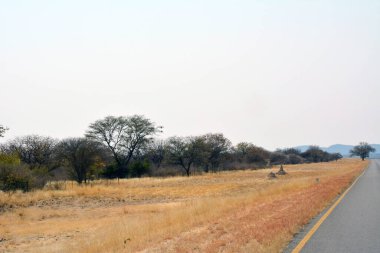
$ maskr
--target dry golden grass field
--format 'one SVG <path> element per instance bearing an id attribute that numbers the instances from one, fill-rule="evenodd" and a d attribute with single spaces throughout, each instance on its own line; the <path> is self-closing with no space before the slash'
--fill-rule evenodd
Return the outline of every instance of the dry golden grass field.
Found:
<path id="1" fill-rule="evenodd" d="M 71 182 L 60 184 L 61 190 L 55 190 L 53 186 L 29 193 L 0 193 L 0 252 L 157 252 L 281 252 L 299 229 L 322 210 L 362 172 L 368 163 L 355 159 L 344 159 L 338 162 L 296 165 L 283 167 L 289 174 L 269 181 L 267 174 L 271 171 L 277 172 L 278 168 L 259 170 L 234 171 L 201 175 L 191 177 L 151 178 L 105 181 L 96 181 L 86 186 L 79 186 Z"/>

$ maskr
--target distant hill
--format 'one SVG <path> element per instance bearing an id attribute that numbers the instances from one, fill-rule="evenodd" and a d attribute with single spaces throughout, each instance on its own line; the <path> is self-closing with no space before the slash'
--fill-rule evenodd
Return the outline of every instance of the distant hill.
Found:
<path id="1" fill-rule="evenodd" d="M 324 150 L 330 153 L 340 153 L 345 156 L 348 156 L 350 154 L 350 150 L 355 146 L 351 145 L 335 144 L 325 148 L 324 149 Z"/>
<path id="2" fill-rule="evenodd" d="M 335 144 L 328 147 L 320 147 L 321 149 L 330 153 L 340 153 L 344 156 L 346 157 L 350 155 L 350 150 L 355 146 L 353 145 Z M 376 149 L 376 152 L 371 154 L 371 158 L 380 158 L 380 144 L 369 144 Z M 302 151 L 303 152 L 307 150 L 309 147 L 309 145 L 303 145 L 301 146 L 294 147 Z"/>

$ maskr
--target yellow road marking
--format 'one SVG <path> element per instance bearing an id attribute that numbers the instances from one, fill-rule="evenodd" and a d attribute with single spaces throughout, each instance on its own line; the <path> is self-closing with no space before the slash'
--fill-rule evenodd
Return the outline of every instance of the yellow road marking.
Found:
<path id="1" fill-rule="evenodd" d="M 336 207 L 342 200 L 345 196 L 355 184 L 362 175 L 364 174 L 368 167 L 360 174 L 360 176 L 356 178 L 356 179 L 351 185 L 338 199 L 329 209 L 319 220 L 306 235 L 293 250 L 292 253 L 299 253 L 317 230 L 326 219 L 332 212 Z"/>

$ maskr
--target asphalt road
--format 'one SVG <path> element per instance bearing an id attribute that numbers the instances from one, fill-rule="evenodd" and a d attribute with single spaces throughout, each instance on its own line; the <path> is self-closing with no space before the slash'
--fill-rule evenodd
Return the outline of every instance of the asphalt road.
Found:
<path id="1" fill-rule="evenodd" d="M 369 168 L 367 170 L 328 217 L 310 239 L 302 250 L 302 253 L 380 253 L 380 160 L 371 160 Z"/>

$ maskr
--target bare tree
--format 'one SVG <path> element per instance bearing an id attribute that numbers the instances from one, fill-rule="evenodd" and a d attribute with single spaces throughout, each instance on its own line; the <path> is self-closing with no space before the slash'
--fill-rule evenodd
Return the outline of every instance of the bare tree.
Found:
<path id="1" fill-rule="evenodd" d="M 58 144 L 57 149 L 58 157 L 62 160 L 63 164 L 66 164 L 72 171 L 75 179 L 80 185 L 83 181 L 86 183 L 88 179 L 91 167 L 102 162 L 104 154 L 103 148 L 100 143 L 92 141 L 88 139 L 84 138 L 69 138 L 63 140 Z"/>
<path id="2" fill-rule="evenodd" d="M 140 115 L 133 115 L 135 116 L 125 117 L 121 116 L 119 117 L 109 116 L 103 119 L 90 124 L 89 129 L 86 134 L 87 137 L 95 141 L 103 143 L 107 146 L 112 153 L 118 169 L 118 176 L 122 177 L 126 176 L 129 163 L 137 151 L 149 143 L 154 135 L 162 131 L 162 127 L 156 125 L 148 119 Z"/>
<path id="3" fill-rule="evenodd" d="M 8 128 L 3 126 L 4 125 L 0 125 L 0 137 L 4 137 L 4 133 L 8 130 L 10 130 Z"/>
<path id="4" fill-rule="evenodd" d="M 7 153 L 12 154 L 17 154 L 21 161 L 29 165 L 31 169 L 38 168 L 46 168 L 50 171 L 58 167 L 58 165 L 55 161 L 54 154 L 55 156 L 55 148 L 57 141 L 53 138 L 36 135 L 27 135 L 29 136 L 18 137 L 8 142 L 3 146 L 3 150 Z"/>
<path id="5" fill-rule="evenodd" d="M 354 156 L 359 156 L 364 162 L 365 158 L 368 158 L 370 153 L 376 151 L 376 149 L 372 147 L 372 146 L 365 142 L 361 142 L 361 143 L 353 148 L 350 152 L 351 157 Z"/>

